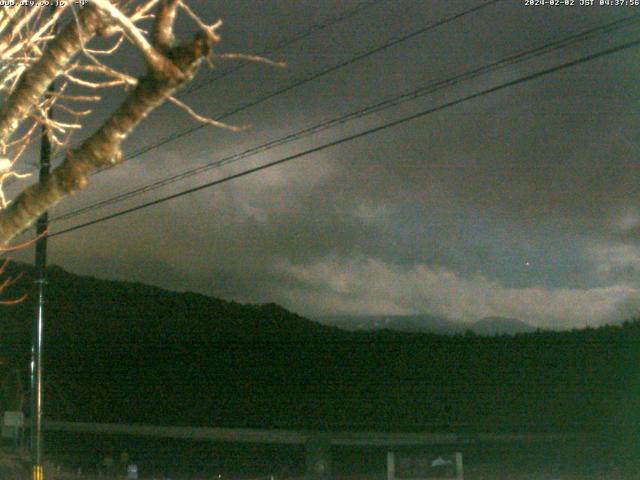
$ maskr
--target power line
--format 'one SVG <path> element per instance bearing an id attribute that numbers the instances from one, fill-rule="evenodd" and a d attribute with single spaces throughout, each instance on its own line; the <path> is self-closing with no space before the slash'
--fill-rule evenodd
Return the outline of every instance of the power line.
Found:
<path id="1" fill-rule="evenodd" d="M 216 120 L 220 121 L 296 88 L 302 85 L 345 67 L 365 58 L 438 27 L 461 18 L 502 0 L 490 0 L 458 13 L 443 18 L 411 32 L 393 39 L 384 44 L 356 55 L 344 61 L 292 83 L 282 88 L 216 117 Z M 125 161 L 135 158 L 163 145 L 167 144 L 203 128 L 208 125 L 198 125 L 182 131 L 172 134 L 149 146 L 139 149 L 126 157 Z M 55 221 L 81 214 L 74 211 L 51 219 Z M 102 206 L 103 202 L 83 208 L 81 213 Z M 96 174 L 109 169 L 105 168 L 97 171 Z M 126 193 L 124 197 L 129 198 L 130 194 Z"/>
<path id="2" fill-rule="evenodd" d="M 263 50 L 259 55 L 263 56 L 272 54 L 311 36 L 320 31 L 348 19 L 373 6 L 387 0 L 364 0 L 352 8 L 348 9 L 337 15 L 331 16 L 319 23 L 313 25 L 289 38 L 284 39 L 274 45 Z M 178 97 L 183 97 L 212 84 L 214 82 L 230 75 L 254 63 L 249 61 L 243 61 L 236 66 L 228 70 L 212 75 L 211 78 L 205 79 L 197 85 L 193 85 L 177 94 Z M 140 154 L 134 153 L 132 158 Z M 62 155 L 57 155 L 57 159 L 62 157 Z"/>
<path id="3" fill-rule="evenodd" d="M 436 28 L 464 17 L 503 0 L 488 0 L 482 3 L 464 11 L 443 18 L 411 32 L 388 41 L 381 45 L 356 55 L 346 60 L 293 82 L 282 88 L 267 94 L 255 100 L 242 105 L 216 117 L 215 121 L 223 121 L 229 117 L 258 105 L 297 88 L 362 60 L 378 53 Z M 204 123 L 170 135 L 151 145 L 137 150 L 126 157 L 125 161 L 130 160 L 157 148 L 208 126 Z M 95 173 L 99 173 L 107 169 L 101 169 Z"/>
<path id="4" fill-rule="evenodd" d="M 483 96 L 490 94 L 569 68 L 609 55 L 640 46 L 640 38 L 633 41 L 608 49 L 528 75 L 501 84 L 441 105 L 427 109 L 361 132 L 279 159 L 211 182 L 170 195 L 84 223 L 53 233 L 47 236 L 52 237 L 64 234 L 118 217 L 171 200 L 233 180 L 315 153 L 409 122 Z"/>
<path id="5" fill-rule="evenodd" d="M 298 34 L 279 42 L 275 45 L 267 48 L 259 54 L 263 56 L 272 54 L 282 49 L 292 45 L 328 27 L 341 22 L 352 17 L 384 0 L 365 0 L 360 3 L 351 9 L 348 9 L 340 14 L 330 17 L 324 21 L 311 26 Z M 201 82 L 190 86 L 178 95 L 181 97 L 208 86 L 212 83 L 240 70 L 253 62 L 246 61 L 226 71 L 211 76 L 211 78 L 205 79 Z"/>
<path id="6" fill-rule="evenodd" d="M 118 195 L 60 215 L 52 219 L 52 221 L 65 220 L 116 203 L 123 201 L 185 179 L 271 149 L 365 116 L 432 93 L 436 91 L 502 68 L 566 47 L 579 41 L 631 25 L 640 19 L 640 13 L 629 17 L 583 31 L 573 35 L 531 49 L 462 73 L 453 77 L 431 83 L 411 92 L 399 94 L 380 102 L 336 118 L 331 119 L 241 152 L 223 158 L 195 168 L 190 169 Z"/>

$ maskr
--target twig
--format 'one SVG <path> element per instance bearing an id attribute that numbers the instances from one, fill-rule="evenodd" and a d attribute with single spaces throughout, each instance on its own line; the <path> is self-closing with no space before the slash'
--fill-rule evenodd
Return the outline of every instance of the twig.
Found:
<path id="1" fill-rule="evenodd" d="M 234 126 L 197 114 L 193 109 L 183 102 L 172 96 L 169 96 L 168 100 L 189 114 L 193 118 L 198 121 L 202 123 L 233 131 L 235 132 L 243 130 L 245 127 Z"/>

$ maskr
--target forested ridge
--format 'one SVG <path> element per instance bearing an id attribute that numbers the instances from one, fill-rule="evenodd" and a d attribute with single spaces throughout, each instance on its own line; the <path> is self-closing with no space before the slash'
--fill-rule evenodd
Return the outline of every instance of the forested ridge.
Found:
<path id="1" fill-rule="evenodd" d="M 46 335 L 46 417 L 82 421 L 228 426 L 336 429 L 424 430 L 460 432 L 501 431 L 636 433 L 640 419 L 640 321 L 629 321 L 621 325 L 568 331 L 541 331 L 513 336 L 441 335 L 390 332 L 348 332 L 317 324 L 275 305 L 244 305 L 191 293 L 176 293 L 141 284 L 101 280 L 73 275 L 55 266 L 49 269 Z M 28 363 L 30 330 L 35 306 L 33 294 L 26 302 L 0 310 L 3 368 L 21 367 L 25 375 Z M 16 286 L 13 294 L 32 288 L 31 270 L 22 264 L 13 266 L 26 274 Z"/>

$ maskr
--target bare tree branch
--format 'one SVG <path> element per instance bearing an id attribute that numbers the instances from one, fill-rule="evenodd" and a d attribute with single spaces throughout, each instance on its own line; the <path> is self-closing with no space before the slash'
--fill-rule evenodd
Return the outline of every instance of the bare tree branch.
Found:
<path id="1" fill-rule="evenodd" d="M 172 47 L 174 43 L 173 26 L 175 22 L 177 7 L 181 0 L 168 0 L 163 2 L 162 2 L 154 24 L 153 35 L 153 44 L 160 49 L 164 50 Z"/>
<path id="2" fill-rule="evenodd" d="M 128 17 L 124 14 L 108 0 L 92 0 L 95 5 L 121 27 L 126 35 L 138 49 L 142 52 L 154 72 L 169 76 L 177 76 L 181 74 L 156 48 L 150 44 L 142 33 Z M 166 10 L 165 5 L 177 0 L 166 0 L 161 7 L 161 13 Z M 157 17 L 162 20 L 162 14 Z M 161 22 L 156 21 L 156 25 Z"/>
<path id="3" fill-rule="evenodd" d="M 166 42 L 173 42 L 173 28 L 177 0 L 161 0 L 153 31 L 155 47 L 148 42 L 142 33 L 121 10 L 108 0 L 94 0 L 97 9 L 81 9 L 76 27 L 71 26 L 56 37 L 38 62 L 26 70 L 10 99 L 0 112 L 0 140 L 7 138 L 17 127 L 16 111 L 24 115 L 37 106 L 49 82 L 59 75 L 78 81 L 68 70 L 67 66 L 74 54 L 84 49 L 82 39 L 94 35 L 104 24 L 98 10 L 117 23 L 134 45 L 142 51 L 149 63 L 149 71 L 143 78 L 135 79 L 136 85 L 123 102 L 93 135 L 88 138 L 77 148 L 68 152 L 62 164 L 51 172 L 46 180 L 28 187 L 0 213 L 0 245 L 6 244 L 17 234 L 33 223 L 42 213 L 56 204 L 67 195 L 85 187 L 92 172 L 112 167 L 122 161 L 121 144 L 151 112 L 169 99 L 180 86 L 192 79 L 203 59 L 207 57 L 220 38 L 210 29 L 197 34 L 193 40 L 185 44 L 174 46 Z M 94 57 L 89 57 L 95 65 L 88 70 L 113 78 L 121 73 L 101 65 Z M 47 125 L 50 130 L 68 129 L 77 125 L 51 120 Z M 181 102 L 181 106 L 201 120 L 206 120 Z M 134 83 L 131 78 L 121 76 L 116 81 Z M 6 107 L 11 100 L 11 108 Z"/>
<path id="4" fill-rule="evenodd" d="M 225 129 L 233 131 L 239 131 L 244 129 L 244 127 L 240 127 L 227 124 L 216 120 L 211 118 L 200 115 L 185 103 L 172 96 L 167 99 L 179 108 L 185 111 L 190 116 L 197 121 L 202 123 L 211 125 L 216 127 Z"/>
<path id="5" fill-rule="evenodd" d="M 18 234 L 30 226 L 43 213 L 54 206 L 65 197 L 85 187 L 92 173 L 112 167 L 122 162 L 122 143 L 148 115 L 165 102 L 170 101 L 199 122 L 233 130 L 237 129 L 201 115 L 188 105 L 174 97 L 176 90 L 193 79 L 202 62 L 210 57 L 213 48 L 220 40 L 217 30 L 222 22 L 207 24 L 181 0 L 93 0 L 80 10 L 68 9 L 65 17 L 60 9 L 50 18 L 9 8 L 0 11 L 0 95 L 9 91 L 4 103 L 0 103 L 0 252 Z M 35 127 L 42 124 L 52 144 L 60 149 L 67 148 L 63 162 L 45 179 L 29 186 L 13 199 L 5 199 L 2 189 L 4 180 L 21 178 L 25 175 L 13 170 L 17 160 L 35 136 Z M 69 138 L 74 130 L 81 129 L 83 120 L 91 114 L 91 109 L 70 107 L 62 102 L 98 102 L 105 87 L 122 87 L 127 92 L 120 106 L 112 112 L 96 131 L 74 149 L 68 150 Z M 104 56 L 115 55 L 125 38 L 146 58 L 147 72 L 143 77 L 136 78 L 103 62 Z M 174 25 L 180 12 L 186 14 L 193 22 L 198 32 L 191 41 L 180 43 L 175 40 Z M 95 49 L 89 48 L 88 44 L 96 35 L 120 35 L 113 46 Z M 222 54 L 216 58 L 256 61 L 282 66 L 261 57 L 237 54 Z M 149 34 L 135 24 L 153 16 L 155 20 Z M 49 84 L 61 77 L 65 80 L 55 93 L 48 90 Z M 49 118 L 45 112 L 54 105 L 60 106 L 56 119 Z M 52 26 L 63 17 L 67 19 L 66 25 L 57 33 Z M 0 295 L 5 287 L 0 282 Z"/>
<path id="6" fill-rule="evenodd" d="M 65 67 L 70 61 L 82 48 L 82 41 L 93 37 L 103 24 L 103 19 L 96 9 L 88 6 L 81 10 L 77 24 L 72 22 L 61 32 L 50 43 L 39 60 L 25 71 L 12 93 L 0 109 L 0 142 L 6 142 L 22 121 L 38 104 L 52 81 L 64 72 Z"/>

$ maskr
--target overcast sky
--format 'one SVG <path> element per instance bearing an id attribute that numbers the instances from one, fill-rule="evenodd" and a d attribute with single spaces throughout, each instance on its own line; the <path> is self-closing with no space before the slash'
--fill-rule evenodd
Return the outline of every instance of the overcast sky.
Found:
<path id="1" fill-rule="evenodd" d="M 74 272 L 103 278 L 134 280 L 178 290 L 190 290 L 242 302 L 277 302 L 302 315 L 427 313 L 467 321 L 489 316 L 515 317 L 541 327 L 567 328 L 616 320 L 640 312 L 640 180 L 638 127 L 640 49 L 635 48 L 602 57 L 298 159 L 234 181 L 64 235 L 49 241 L 50 261 Z M 219 159 L 418 88 L 614 20 L 640 13 L 640 7 L 528 7 L 523 0 L 502 0 L 288 91 L 228 119 L 248 128 L 238 133 L 207 127 L 141 155 L 114 170 L 94 176 L 91 187 L 55 208 L 53 217 L 153 181 Z M 485 2 L 474 0 L 380 0 L 270 55 L 288 63 L 287 69 L 250 65 L 181 97 L 200 112 L 214 117 L 434 22 Z M 53 232 L 310 148 L 632 40 L 638 23 L 459 83 L 420 98 L 181 181 L 115 205 L 52 224 Z M 206 18 L 225 20 L 219 52 L 260 53 L 322 22 L 358 7 L 361 1 L 202 1 L 193 3 Z M 166 106 L 153 115 L 126 144 L 130 153 L 197 124 L 186 115 Z M 198 78 L 197 84 L 238 64 L 217 60 L 216 70 Z"/>

